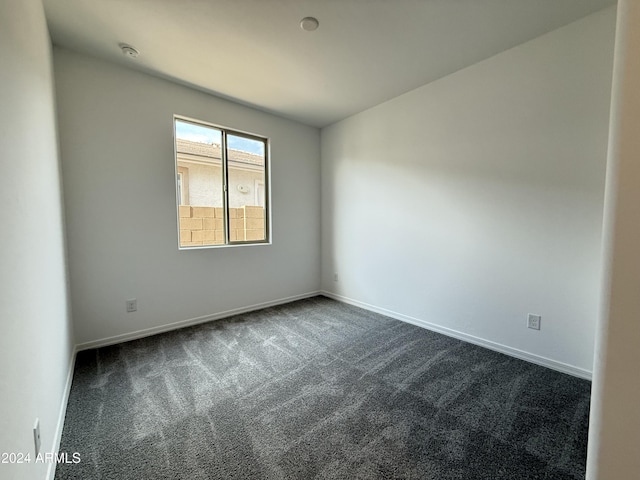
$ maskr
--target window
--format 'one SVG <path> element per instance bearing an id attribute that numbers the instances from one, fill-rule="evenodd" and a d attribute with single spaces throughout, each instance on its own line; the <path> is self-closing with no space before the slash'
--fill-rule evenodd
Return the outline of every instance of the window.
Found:
<path id="1" fill-rule="evenodd" d="M 264 243 L 269 242 L 268 161 L 268 139 L 251 134 L 235 131 L 198 121 L 176 116 L 174 120 L 176 175 L 176 200 L 178 212 L 179 248 L 187 248 L 222 245 Z"/>

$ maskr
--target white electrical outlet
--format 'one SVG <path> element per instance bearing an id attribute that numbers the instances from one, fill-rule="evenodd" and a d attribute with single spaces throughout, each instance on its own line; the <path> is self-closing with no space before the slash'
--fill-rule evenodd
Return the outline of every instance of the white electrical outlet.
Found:
<path id="1" fill-rule="evenodd" d="M 35 452 L 36 456 L 40 453 L 41 441 L 40 431 L 39 418 L 36 418 L 35 423 L 33 429 L 34 442 L 35 448 Z"/>
<path id="2" fill-rule="evenodd" d="M 527 325 L 527 327 L 531 329 L 540 330 L 541 326 L 541 316 L 539 315 L 532 314 L 528 314 Z"/>
<path id="3" fill-rule="evenodd" d="M 339 278 L 337 273 L 334 273 L 334 281 L 337 282 L 338 282 Z"/>
<path id="4" fill-rule="evenodd" d="M 137 299 L 133 298 L 135 299 L 126 300 L 126 311 L 130 313 L 133 312 L 137 311 Z"/>

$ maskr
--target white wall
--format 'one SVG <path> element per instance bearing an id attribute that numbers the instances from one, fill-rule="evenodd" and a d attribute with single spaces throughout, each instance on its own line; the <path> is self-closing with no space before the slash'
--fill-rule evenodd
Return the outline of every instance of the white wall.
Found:
<path id="1" fill-rule="evenodd" d="M 322 130 L 322 289 L 344 297 L 557 362 L 568 364 L 576 373 L 588 376 L 592 366 L 595 322 L 598 310 L 602 208 L 615 21 L 615 10 L 610 8 L 408 93 Z M 537 332 L 524 327 L 528 312 L 542 314 L 542 330 Z"/>
<path id="2" fill-rule="evenodd" d="M 50 43 L 42 6 L 40 0 L 11 0 L 0 2 L 0 140 L 2 146 L 0 202 L 0 322 L 2 329 L 0 336 L 0 452 L 32 454 L 31 464 L 0 464 L 0 479 L 44 479 L 49 465 L 35 462 L 32 429 L 35 418 L 40 417 L 42 441 L 41 452 L 51 452 L 55 447 L 56 435 L 72 353 L 70 317 L 68 312 L 61 194 L 56 136 Z"/>
<path id="3" fill-rule="evenodd" d="M 320 228 L 319 130 L 286 120 L 172 83 L 71 52 L 55 48 L 54 54 L 65 199 L 72 301 L 76 339 L 81 344 L 261 303 L 317 291 L 320 277 Z M 172 124 L 174 113 L 269 137 L 271 141 L 271 157 L 273 245 L 178 251 L 177 242 Z M 125 299 L 138 298 L 138 312 L 129 314 L 125 313 Z"/>
<path id="4" fill-rule="evenodd" d="M 619 0 L 618 8 L 606 185 L 604 231 L 604 252 L 602 316 L 599 320 L 589 425 L 589 436 L 586 479 L 591 480 L 628 479 L 637 478 L 640 470 L 640 381 L 638 373 L 640 362 L 640 256 L 638 252 L 640 244 L 640 157 L 640 29 L 640 3 L 635 0 Z"/>

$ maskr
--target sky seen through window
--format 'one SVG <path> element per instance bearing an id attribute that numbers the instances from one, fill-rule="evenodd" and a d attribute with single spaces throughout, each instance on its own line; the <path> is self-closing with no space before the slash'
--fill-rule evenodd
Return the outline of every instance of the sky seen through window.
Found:
<path id="1" fill-rule="evenodd" d="M 176 138 L 200 143 L 211 144 L 221 144 L 221 134 L 220 130 L 177 120 L 176 123 Z M 228 147 L 229 149 L 239 150 L 264 156 L 264 143 L 262 142 L 234 135 L 227 135 Z"/>

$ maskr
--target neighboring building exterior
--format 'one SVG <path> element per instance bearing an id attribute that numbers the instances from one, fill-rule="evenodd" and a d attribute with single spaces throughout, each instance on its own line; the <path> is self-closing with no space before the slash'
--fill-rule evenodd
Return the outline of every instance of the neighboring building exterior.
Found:
<path id="1" fill-rule="evenodd" d="M 180 246 L 216 245 L 224 243 L 223 213 L 221 148 L 220 144 L 207 144 L 177 138 L 176 143 L 180 229 Z M 229 149 L 228 168 L 229 210 L 229 241 L 260 240 L 265 239 L 265 220 L 264 209 L 266 200 L 265 181 L 265 156 L 237 150 Z"/>
<path id="2" fill-rule="evenodd" d="M 222 207 L 222 189 L 217 187 L 222 183 L 221 154 L 221 146 L 217 144 L 208 144 L 180 139 L 176 140 L 178 172 L 181 193 L 180 204 L 185 205 Z M 248 205 L 265 207 L 264 172 L 265 160 L 263 156 L 242 151 L 229 149 L 229 207 L 236 208 Z"/>

